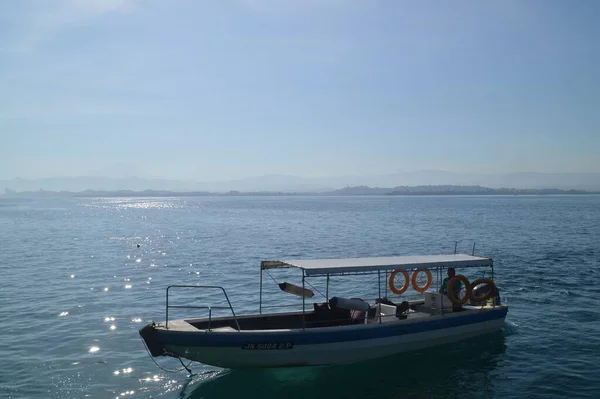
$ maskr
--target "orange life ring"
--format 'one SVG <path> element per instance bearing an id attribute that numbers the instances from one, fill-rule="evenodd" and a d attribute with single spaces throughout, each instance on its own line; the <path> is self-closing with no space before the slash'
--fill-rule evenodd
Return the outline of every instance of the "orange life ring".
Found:
<path id="1" fill-rule="evenodd" d="M 426 268 L 417 268 L 412 274 L 411 282 L 414 290 L 419 293 L 423 293 L 424 292 L 431 286 L 433 278 L 432 279 L 432 274 L 430 270 Z M 425 272 L 427 276 L 427 281 L 423 287 L 419 286 L 416 281 L 416 278 L 419 272 Z"/>
<path id="2" fill-rule="evenodd" d="M 461 305 L 466 303 L 470 299 L 471 293 L 472 288 L 467 277 L 463 275 L 456 275 L 448 280 L 448 284 L 446 288 L 447 296 L 452 303 L 456 305 Z M 453 286 L 457 279 L 458 280 L 462 281 L 466 288 L 466 295 L 461 299 L 456 299 L 453 290 Z"/>
<path id="3" fill-rule="evenodd" d="M 393 270 L 390 275 L 388 281 L 390 290 L 397 295 L 400 295 L 405 292 L 408 288 L 410 281 L 410 279 L 408 273 L 404 270 Z M 395 284 L 394 283 L 394 279 L 397 273 L 402 273 L 402 276 L 403 274 L 405 280 L 404 284 L 400 289 L 396 288 Z"/>
<path id="4" fill-rule="evenodd" d="M 488 278 L 481 278 L 477 279 L 471 283 L 471 292 L 472 294 L 473 290 L 477 285 L 482 284 L 487 284 L 491 287 L 487 294 L 484 295 L 480 297 L 478 296 L 473 296 L 470 298 L 476 302 L 482 302 L 487 300 L 493 297 L 495 293 L 496 287 L 494 281 Z"/>

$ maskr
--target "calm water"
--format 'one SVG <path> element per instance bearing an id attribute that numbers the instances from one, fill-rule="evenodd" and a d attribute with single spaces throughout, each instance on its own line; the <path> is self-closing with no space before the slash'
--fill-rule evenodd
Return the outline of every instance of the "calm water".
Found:
<path id="1" fill-rule="evenodd" d="M 499 197 L 180 198 L 142 199 L 0 199 L 0 264 L 2 268 L 0 350 L 0 397 L 5 398 L 255 398 L 279 397 L 382 398 L 600 397 L 600 196 L 512 197 Z M 262 371 L 225 371 L 197 364 L 191 366 L 195 376 L 163 371 L 152 362 L 139 338 L 138 329 L 148 321 L 164 319 L 164 288 L 169 284 L 220 284 L 226 288 L 238 313 L 257 310 L 259 260 L 292 257 L 341 257 L 453 252 L 455 241 L 459 241 L 459 251 L 470 253 L 475 239 L 477 253 L 495 258 L 498 283 L 510 307 L 505 328 L 500 333 L 463 343 L 350 366 Z M 377 294 L 377 282 L 351 279 L 332 281 L 331 293 L 375 298 Z M 268 277 L 265 281 L 269 304 L 296 301 L 279 292 Z M 170 370 L 182 367 L 175 359 L 157 359 L 159 365 Z M 298 283 L 297 274 L 280 274 L 275 277 Z M 218 299 L 199 292 L 186 300 Z"/>

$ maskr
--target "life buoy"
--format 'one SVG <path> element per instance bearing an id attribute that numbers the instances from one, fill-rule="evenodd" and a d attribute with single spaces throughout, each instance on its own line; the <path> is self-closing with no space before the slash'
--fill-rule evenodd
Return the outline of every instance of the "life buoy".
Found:
<path id="1" fill-rule="evenodd" d="M 419 293 L 423 293 L 424 292 L 431 286 L 433 278 L 432 279 L 432 274 L 430 270 L 426 268 L 417 268 L 412 274 L 411 282 L 414 290 Z M 425 272 L 427 277 L 427 281 L 424 286 L 419 286 L 416 280 L 417 275 L 421 272 Z"/>
<path id="2" fill-rule="evenodd" d="M 486 278 L 479 278 L 471 283 L 471 299 L 476 302 L 483 302 L 493 297 L 495 293 L 496 289 L 495 283 L 492 279 Z M 473 296 L 473 289 L 480 284 L 487 284 L 490 288 L 487 293 L 482 296 Z"/>
<path id="3" fill-rule="evenodd" d="M 463 275 L 456 275 L 449 279 L 448 284 L 446 288 L 447 292 L 447 296 L 452 303 L 456 305 L 461 305 L 466 303 L 470 299 L 471 293 L 472 288 L 467 277 Z M 461 299 L 456 298 L 453 291 L 453 286 L 457 279 L 458 280 L 462 281 L 466 289 L 466 295 Z"/>
<path id="4" fill-rule="evenodd" d="M 400 295 L 405 292 L 408 288 L 410 281 L 410 279 L 408 273 L 404 270 L 393 270 L 390 275 L 388 281 L 390 290 L 396 295 Z M 404 277 L 405 281 L 403 286 L 399 289 L 395 287 L 394 279 L 397 273 L 401 273 Z"/>

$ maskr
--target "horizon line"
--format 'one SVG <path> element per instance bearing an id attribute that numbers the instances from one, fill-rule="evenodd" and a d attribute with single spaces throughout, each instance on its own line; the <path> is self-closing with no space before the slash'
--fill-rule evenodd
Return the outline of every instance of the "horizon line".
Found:
<path id="1" fill-rule="evenodd" d="M 480 185 L 463 185 L 439 184 L 437 185 L 402 185 L 391 187 L 372 187 L 367 185 L 347 186 L 343 188 L 318 191 L 314 190 L 306 191 L 274 190 L 252 190 L 248 191 L 232 190 L 219 191 L 203 190 L 183 190 L 145 189 L 141 190 L 123 189 L 112 190 L 96 189 L 86 189 L 77 191 L 67 190 L 47 190 L 43 189 L 20 191 L 6 188 L 0 197 L 35 195 L 82 196 L 86 197 L 109 196 L 148 196 L 144 194 L 153 194 L 161 196 L 221 196 L 226 195 L 253 196 L 257 195 L 278 196 L 308 196 L 313 195 L 322 196 L 331 195 L 354 196 L 393 195 L 483 195 L 519 195 L 584 194 L 600 194 L 599 190 L 566 189 L 556 188 L 521 188 L 509 187 L 493 188 Z"/>

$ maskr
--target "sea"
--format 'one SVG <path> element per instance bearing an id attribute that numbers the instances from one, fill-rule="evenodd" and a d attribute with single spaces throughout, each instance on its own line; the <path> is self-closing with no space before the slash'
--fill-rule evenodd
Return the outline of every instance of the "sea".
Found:
<path id="1" fill-rule="evenodd" d="M 600 195 L 558 195 L 554 196 L 237 196 L 146 198 L 0 198 L 0 321 L 0 398 L 188 398 L 600 398 Z M 267 370 L 230 371 L 192 362 L 189 373 L 176 358 L 151 358 L 137 332 L 144 324 L 165 319 L 165 288 L 171 284 L 224 286 L 238 315 L 258 311 L 260 260 L 453 253 L 458 252 L 492 257 L 502 301 L 510 306 L 505 325 L 500 332 L 456 343 L 351 365 Z M 375 277 L 332 277 L 328 295 L 360 297 L 370 301 L 385 293 L 386 281 L 379 283 Z M 302 306 L 298 298 L 281 291 L 275 283 L 285 281 L 297 284 L 301 281 L 297 270 L 281 269 L 264 276 L 263 306 Z M 181 305 L 224 305 L 224 298 L 213 291 L 194 289 L 173 299 Z M 169 317 L 206 317 L 203 309 L 175 309 Z M 314 278 L 315 302 L 323 301 L 324 282 Z"/>

